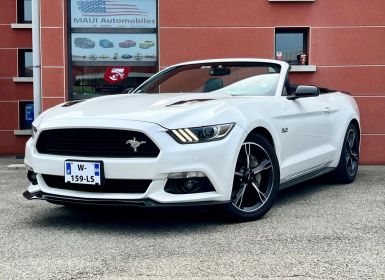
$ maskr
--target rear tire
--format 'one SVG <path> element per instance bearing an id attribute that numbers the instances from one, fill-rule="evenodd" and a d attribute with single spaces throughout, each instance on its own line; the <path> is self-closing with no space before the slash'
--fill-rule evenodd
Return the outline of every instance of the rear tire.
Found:
<path id="1" fill-rule="evenodd" d="M 270 142 L 260 135 L 252 134 L 247 137 L 240 150 L 238 157 L 234 174 L 232 194 L 231 195 L 231 202 L 222 206 L 222 210 L 226 216 L 232 221 L 239 222 L 249 221 L 258 219 L 265 215 L 271 208 L 277 196 L 279 190 L 280 176 L 279 164 L 273 147 Z"/>
<path id="2" fill-rule="evenodd" d="M 358 130 L 354 124 L 350 123 L 348 127 L 345 135 L 343 144 L 339 163 L 334 173 L 337 182 L 344 184 L 351 183 L 355 180 L 357 174 L 359 162 L 359 143 L 360 139 L 359 135 Z"/>

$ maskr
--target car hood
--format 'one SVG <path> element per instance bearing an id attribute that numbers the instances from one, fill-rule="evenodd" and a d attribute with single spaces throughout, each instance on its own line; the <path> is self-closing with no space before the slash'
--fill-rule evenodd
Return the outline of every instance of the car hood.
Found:
<path id="1" fill-rule="evenodd" d="M 79 121 L 82 119 L 113 119 L 137 121 L 155 123 L 166 128 L 178 128 L 182 126 L 187 126 L 191 127 L 221 123 L 234 122 L 235 113 L 229 112 L 235 110 L 232 103 L 241 97 L 233 97 L 227 94 L 219 93 L 196 93 L 190 94 L 174 93 L 172 94 L 126 94 L 103 97 L 99 97 L 76 103 L 61 104 L 45 112 L 37 122 L 52 121 L 66 119 L 73 119 Z"/>

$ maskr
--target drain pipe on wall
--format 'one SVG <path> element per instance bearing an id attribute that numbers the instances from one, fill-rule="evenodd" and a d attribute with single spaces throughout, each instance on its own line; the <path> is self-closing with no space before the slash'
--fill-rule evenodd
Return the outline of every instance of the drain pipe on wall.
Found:
<path id="1" fill-rule="evenodd" d="M 32 36 L 33 58 L 33 92 L 34 114 L 34 120 L 41 112 L 41 60 L 40 49 L 41 51 L 40 44 L 40 0 L 32 0 Z"/>

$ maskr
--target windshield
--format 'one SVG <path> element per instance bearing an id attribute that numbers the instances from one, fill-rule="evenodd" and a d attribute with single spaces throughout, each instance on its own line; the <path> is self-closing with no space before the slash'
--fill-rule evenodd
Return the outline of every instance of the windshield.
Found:
<path id="1" fill-rule="evenodd" d="M 271 96 L 275 95 L 280 73 L 280 65 L 272 63 L 248 62 L 219 62 L 217 63 L 205 63 L 186 65 L 173 67 L 165 71 L 154 79 L 151 79 L 136 90 L 135 93 L 161 94 L 162 93 L 200 93 L 219 92 L 234 95 L 263 96 Z"/>

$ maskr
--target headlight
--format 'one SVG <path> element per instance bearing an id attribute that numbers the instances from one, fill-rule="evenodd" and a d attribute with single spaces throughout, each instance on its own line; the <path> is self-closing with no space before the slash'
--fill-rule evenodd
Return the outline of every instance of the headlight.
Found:
<path id="1" fill-rule="evenodd" d="M 32 126 L 32 138 L 34 138 L 37 132 L 37 128 L 33 125 Z"/>
<path id="2" fill-rule="evenodd" d="M 208 126 L 189 128 L 174 129 L 169 131 L 169 133 L 177 142 L 182 144 L 199 143 L 218 140 L 222 139 L 228 135 L 228 134 L 234 126 L 234 123 L 230 123 L 228 124 L 224 124 Z"/>

